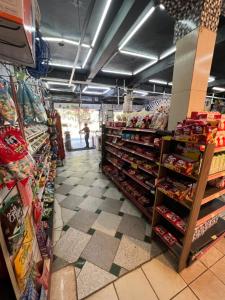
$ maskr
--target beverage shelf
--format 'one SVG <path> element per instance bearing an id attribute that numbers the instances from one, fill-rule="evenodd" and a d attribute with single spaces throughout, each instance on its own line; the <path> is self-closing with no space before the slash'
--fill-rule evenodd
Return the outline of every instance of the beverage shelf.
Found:
<path id="1" fill-rule="evenodd" d="M 213 174 L 210 174 L 208 177 L 208 181 L 215 179 L 220 177 L 225 176 L 225 171 L 221 171 Z"/>
<path id="2" fill-rule="evenodd" d="M 225 194 L 225 188 L 221 189 L 214 187 L 207 187 L 206 191 L 205 192 L 204 198 L 202 200 L 201 205 L 203 205 Z"/>

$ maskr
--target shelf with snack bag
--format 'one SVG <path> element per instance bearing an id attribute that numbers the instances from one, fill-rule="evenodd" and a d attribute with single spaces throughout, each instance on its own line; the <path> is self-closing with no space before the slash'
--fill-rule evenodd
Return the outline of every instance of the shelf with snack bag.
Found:
<path id="1" fill-rule="evenodd" d="M 141 132 L 152 133 L 156 133 L 157 131 L 156 129 L 152 129 L 148 128 L 149 129 L 141 128 L 136 128 L 127 127 L 123 128 L 123 131 L 130 131 Z"/>
<path id="2" fill-rule="evenodd" d="M 146 193 L 147 193 L 146 199 L 151 199 L 151 203 L 149 210 L 152 216 L 152 208 L 154 204 L 154 200 L 156 183 L 156 179 L 158 174 L 161 140 L 163 135 L 168 135 L 169 133 L 163 131 L 164 127 L 154 128 L 149 128 L 150 121 L 154 114 L 147 112 L 147 115 L 152 117 L 144 119 L 141 113 L 143 125 L 140 127 L 130 127 L 128 119 L 123 128 L 119 131 L 121 136 L 117 137 L 118 134 L 114 130 L 115 125 L 111 126 L 108 123 L 103 129 L 102 139 L 103 143 L 102 150 L 102 164 L 103 168 L 110 163 L 115 166 L 116 170 L 123 171 L 119 173 L 124 176 L 124 180 L 122 184 L 123 186 L 127 183 Z M 131 198 L 130 187 L 128 193 L 120 183 L 119 187 L 129 199 Z M 138 196 L 135 200 L 131 199 L 132 202 L 139 203 L 139 199 Z M 114 179 L 110 178 L 118 187 L 118 181 L 116 184 Z M 151 216 L 147 215 L 148 219 Z M 160 133 L 157 132 L 161 129 Z M 109 154 L 111 155 L 109 159 Z M 144 209 L 138 207 L 142 210 Z M 146 113 L 144 113 L 145 117 Z"/>
<path id="3" fill-rule="evenodd" d="M 170 140 L 163 139 L 160 161 L 156 198 L 153 215 L 153 232 L 152 238 L 159 235 L 154 229 L 161 226 L 172 235 L 171 240 L 171 244 L 165 243 L 171 251 L 175 253 L 178 258 L 178 270 L 180 271 L 196 258 L 206 251 L 214 241 L 211 233 L 215 233 L 215 240 L 225 234 L 225 221 L 221 219 L 221 215 L 225 210 L 225 202 L 218 198 L 225 193 L 225 182 L 224 178 L 225 170 L 225 156 L 223 152 L 216 151 L 223 148 L 225 120 L 220 114 L 203 112 L 201 113 L 192 113 L 191 117 L 178 124 L 176 129 L 174 138 Z M 179 243 L 179 252 L 174 251 Z M 178 233 L 183 234 L 183 238 L 181 240 Z"/>
<path id="4" fill-rule="evenodd" d="M 131 148 L 124 147 L 120 148 L 125 151 L 133 154 L 140 157 L 144 158 L 148 160 L 156 163 L 157 165 L 158 161 L 154 158 L 156 157 L 152 155 L 154 153 L 150 152 L 149 151 L 149 156 L 145 154 L 140 153 L 131 149 Z"/>
<path id="5" fill-rule="evenodd" d="M 106 144 L 107 144 L 114 147 L 114 148 L 121 149 L 121 146 L 120 146 L 115 143 L 111 143 L 107 141 L 106 140 Z"/>
<path id="6" fill-rule="evenodd" d="M 138 179 L 137 175 L 133 175 L 130 173 L 134 171 L 131 168 L 130 170 L 126 171 L 128 170 L 122 170 L 124 174 L 128 176 L 133 180 L 143 187 L 147 190 L 149 191 L 153 188 L 155 188 L 154 184 L 150 182 L 149 183 L 148 185 L 144 182 L 143 181 Z"/>
<path id="7" fill-rule="evenodd" d="M 110 134 L 106 134 L 106 136 L 111 137 L 117 138 L 121 138 L 121 136 L 120 135 Z"/>
<path id="8" fill-rule="evenodd" d="M 150 220 L 152 216 L 152 204 L 148 198 L 148 197 L 141 193 L 140 189 L 138 189 L 138 186 L 134 186 L 132 182 L 128 182 L 125 177 L 123 173 L 118 173 L 117 169 L 113 170 L 111 166 L 110 165 L 106 165 L 102 168 L 104 173 L 118 188 L 139 210 Z"/>
<path id="9" fill-rule="evenodd" d="M 143 143 L 143 142 L 132 140 L 126 139 L 122 139 L 122 141 L 126 142 L 133 143 L 137 144 L 151 147 L 155 147 L 154 144 Z"/>

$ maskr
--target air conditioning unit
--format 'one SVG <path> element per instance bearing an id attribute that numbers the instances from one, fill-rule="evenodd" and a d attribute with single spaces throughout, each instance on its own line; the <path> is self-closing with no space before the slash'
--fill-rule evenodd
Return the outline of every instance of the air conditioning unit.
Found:
<path id="1" fill-rule="evenodd" d="M 32 0 L 0 0 L 0 61 L 11 63 L 21 66 L 21 65 L 35 67 L 35 29 L 36 31 L 35 22 L 35 11 L 36 3 Z"/>

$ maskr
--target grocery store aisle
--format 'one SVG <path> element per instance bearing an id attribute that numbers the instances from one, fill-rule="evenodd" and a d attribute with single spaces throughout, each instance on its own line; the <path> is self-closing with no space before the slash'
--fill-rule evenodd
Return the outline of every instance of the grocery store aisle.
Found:
<path id="1" fill-rule="evenodd" d="M 162 251 L 155 245 L 150 245 L 150 228 L 145 219 L 137 209 L 127 200 L 123 196 L 118 190 L 99 170 L 99 152 L 94 150 L 71 153 L 67 157 L 66 163 L 64 167 L 58 168 L 58 175 L 56 179 L 56 191 L 54 233 L 54 256 L 53 271 L 58 270 L 70 264 L 74 265 L 77 276 L 78 297 L 81 299 L 85 297 L 121 276 L 127 272 L 150 260 L 150 250 L 153 246 L 153 256 L 159 255 Z"/>

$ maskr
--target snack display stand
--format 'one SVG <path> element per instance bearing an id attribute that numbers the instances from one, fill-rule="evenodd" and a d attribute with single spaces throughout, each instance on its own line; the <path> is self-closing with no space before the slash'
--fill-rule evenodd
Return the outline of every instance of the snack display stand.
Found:
<path id="1" fill-rule="evenodd" d="M 48 298 L 48 294 L 50 279 L 50 272 L 52 257 L 52 238 L 54 194 L 54 179 L 56 175 L 56 161 L 54 158 L 55 153 L 50 141 L 49 129 L 46 122 L 32 122 L 24 124 L 23 116 L 21 116 L 21 109 L 20 104 L 15 93 L 13 93 L 13 103 L 5 86 L 1 84 L 0 89 L 0 104 L 5 106 L 0 111 L 3 121 L 0 128 L 1 134 L 1 138 L 0 181 L 1 185 L 0 194 L 0 245 L 2 253 L 0 264 L 6 266 L 6 279 L 10 279 L 15 296 L 15 299 L 25 300 L 32 299 L 39 299 L 43 300 Z M 37 117 L 44 117 L 44 108 L 41 102 L 36 102 L 35 112 Z M 23 128 L 18 128 L 18 123 L 22 124 Z M 13 85 L 10 90 L 15 90 Z M 5 285 L 6 290 L 9 286 Z M 4 300 L 8 299 L 6 295 Z M 37 103 L 41 109 L 39 110 Z"/>
<path id="2" fill-rule="evenodd" d="M 152 239 L 164 244 L 174 254 L 178 261 L 178 270 L 180 271 L 207 251 L 211 246 L 225 235 L 225 221 L 220 215 L 225 212 L 225 201 L 220 197 L 225 194 L 225 159 L 225 149 L 223 144 L 225 128 L 222 116 L 216 113 L 197 115 L 193 113 L 191 119 L 187 119 L 178 125 L 174 134 L 151 128 L 132 128 L 121 122 L 111 122 L 103 127 L 102 161 L 104 173 L 143 214 L 152 224 Z"/>
<path id="3" fill-rule="evenodd" d="M 195 118 L 193 114 L 191 119 L 184 120 L 184 128 L 187 123 L 191 124 L 192 131 L 180 132 L 179 124 L 174 137 L 169 139 L 164 139 L 162 144 L 156 196 L 154 207 L 152 226 L 153 227 L 152 236 L 153 239 L 160 239 L 177 258 L 178 262 L 178 270 L 180 271 L 197 258 L 201 257 L 211 246 L 225 235 L 225 220 L 219 216 L 225 211 L 225 201 L 219 197 L 225 194 L 224 183 L 224 148 L 221 144 L 216 146 L 216 139 L 223 134 L 223 129 L 219 131 L 220 118 L 216 121 L 211 119 L 209 113 L 201 126 L 199 124 L 200 120 Z M 197 134 L 195 130 L 200 130 Z"/>
<path id="4" fill-rule="evenodd" d="M 153 121 L 153 114 L 147 113 L 142 117 L 139 113 L 135 113 L 128 123 L 122 122 L 110 122 L 105 126 L 103 126 L 102 135 L 102 169 L 106 176 L 110 178 L 124 195 L 141 211 L 150 222 L 152 218 L 152 216 L 159 165 L 161 142 L 163 136 L 171 134 L 163 130 L 166 124 L 167 116 L 166 114 L 157 114 L 161 122 L 157 124 L 157 118 Z M 139 122 L 142 123 L 142 127 L 137 128 L 137 118 L 139 118 Z"/>

